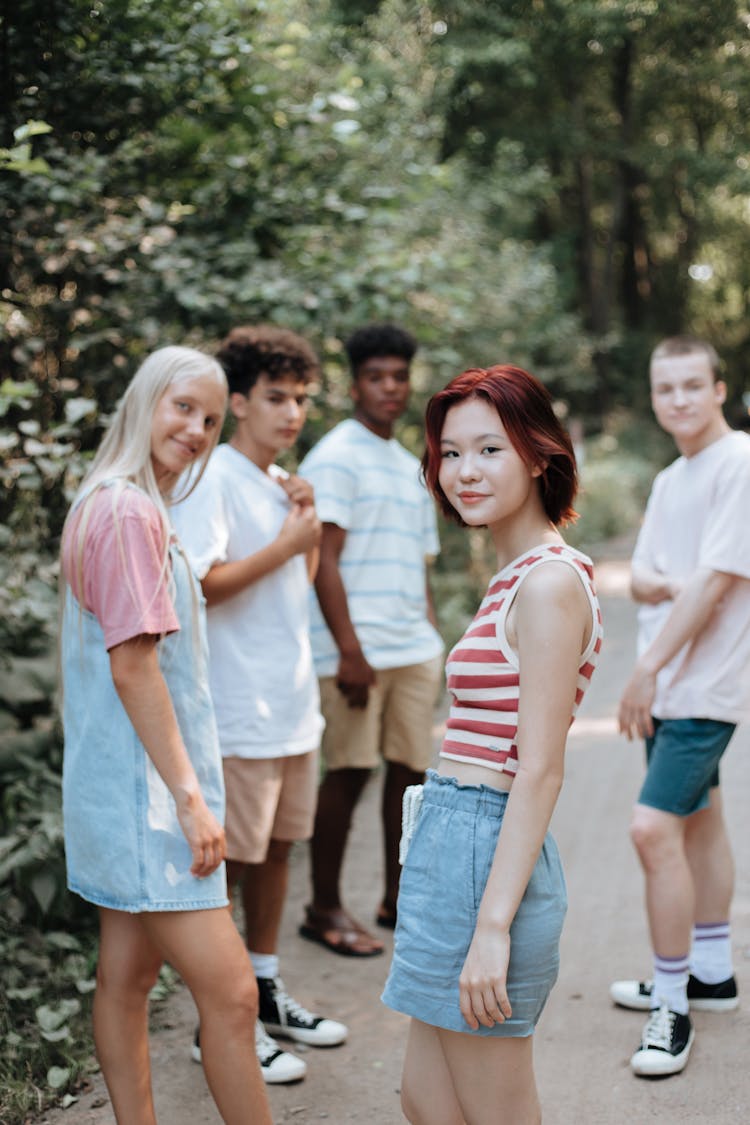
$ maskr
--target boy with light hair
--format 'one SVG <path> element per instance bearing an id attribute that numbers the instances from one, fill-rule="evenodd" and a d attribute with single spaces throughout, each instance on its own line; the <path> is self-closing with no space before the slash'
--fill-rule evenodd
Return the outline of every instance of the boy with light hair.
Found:
<path id="1" fill-rule="evenodd" d="M 611 985 L 611 996 L 618 1005 L 652 1012 L 630 1065 L 637 1076 L 661 1076 L 680 1072 L 685 1067 L 695 1035 L 688 1010 L 727 1011 L 737 1007 L 737 988 L 732 966 L 729 919 L 735 871 L 719 791 L 719 764 L 737 724 L 750 718 L 750 436 L 730 429 L 723 414 L 726 391 L 717 354 L 709 343 L 690 337 L 664 339 L 652 353 L 650 371 L 652 405 L 659 425 L 674 438 L 681 456 L 655 479 L 633 558 L 631 589 L 639 608 L 638 660 L 620 702 L 619 725 L 628 738 L 646 738 L 647 774 L 632 817 L 631 835 L 644 871 L 648 917 L 654 956 L 653 981 L 620 980 Z"/>

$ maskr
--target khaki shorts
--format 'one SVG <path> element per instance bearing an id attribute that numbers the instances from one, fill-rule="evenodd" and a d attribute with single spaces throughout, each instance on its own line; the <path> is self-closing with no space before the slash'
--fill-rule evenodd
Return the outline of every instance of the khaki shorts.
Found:
<path id="1" fill-rule="evenodd" d="M 370 688 L 367 707 L 363 709 L 349 707 L 347 699 L 337 688 L 335 676 L 320 678 L 321 709 L 326 721 L 322 744 L 322 753 L 328 769 L 356 768 L 374 769 L 382 759 L 405 765 L 416 772 L 423 772 L 432 761 L 434 711 L 442 681 L 444 657 L 442 653 L 422 664 L 376 671 L 376 685 Z"/>
<path id="2" fill-rule="evenodd" d="M 317 795 L 318 773 L 318 751 L 268 759 L 248 759 L 229 757 L 223 759 L 226 794 L 226 811 L 225 828 L 228 859 L 243 863 L 255 864 L 264 862 L 270 840 L 293 841 L 309 839 L 312 834 Z"/>

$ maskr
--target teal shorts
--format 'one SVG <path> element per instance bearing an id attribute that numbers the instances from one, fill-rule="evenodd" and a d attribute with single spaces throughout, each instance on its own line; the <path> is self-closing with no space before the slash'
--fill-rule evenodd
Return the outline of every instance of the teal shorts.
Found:
<path id="1" fill-rule="evenodd" d="M 646 740 L 647 772 L 637 803 L 683 817 L 708 807 L 710 789 L 719 786 L 719 762 L 735 730 L 735 724 L 708 719 L 654 719 L 654 735 Z"/>

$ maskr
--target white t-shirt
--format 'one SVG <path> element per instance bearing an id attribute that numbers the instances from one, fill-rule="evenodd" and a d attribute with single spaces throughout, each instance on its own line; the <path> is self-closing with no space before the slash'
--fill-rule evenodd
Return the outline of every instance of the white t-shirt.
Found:
<path id="1" fill-rule="evenodd" d="M 427 617 L 426 558 L 439 552 L 434 505 L 419 477 L 419 461 L 394 439 L 383 440 L 354 419 L 347 419 L 323 437 L 303 461 L 299 472 L 313 483 L 318 517 L 347 531 L 339 563 L 352 622 L 367 660 L 377 670 L 424 663 L 442 652 L 442 639 Z M 316 669 L 319 676 L 335 675 L 339 661 L 339 651 L 321 613 L 316 597 L 312 599 L 311 634 Z"/>
<path id="2" fill-rule="evenodd" d="M 657 678 L 657 690 L 652 712 L 658 718 L 704 718 L 737 723 L 750 719 L 750 436 L 734 430 L 690 458 L 680 457 L 655 478 L 632 562 L 684 582 L 700 567 L 736 575 L 741 580 L 734 583 L 705 628 L 662 669 Z M 668 600 L 653 606 L 644 605 L 639 608 L 639 654 L 646 650 L 663 625 L 674 604 Z"/>
<path id="3" fill-rule="evenodd" d="M 318 747 L 323 724 L 309 638 L 309 583 L 304 555 L 298 554 L 236 595 L 208 610 L 209 676 L 223 757 L 271 758 L 308 752 Z M 198 578 L 202 579 L 213 564 L 240 560 L 260 550 L 275 539 L 292 505 L 276 480 L 287 474 L 273 464 L 267 474 L 231 445 L 219 445 L 192 495 L 170 510 L 177 532 Z"/>

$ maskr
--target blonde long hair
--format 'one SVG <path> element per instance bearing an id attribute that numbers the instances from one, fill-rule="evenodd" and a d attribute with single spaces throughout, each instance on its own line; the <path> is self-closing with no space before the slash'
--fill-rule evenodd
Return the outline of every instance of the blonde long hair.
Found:
<path id="1" fill-rule="evenodd" d="M 174 382 L 209 375 L 226 390 L 226 375 L 217 360 L 197 350 L 181 346 L 167 346 L 150 354 L 136 372 L 118 405 L 109 428 L 74 498 L 63 532 L 63 540 L 69 531 L 72 512 L 81 508 L 72 556 L 75 560 L 76 585 L 80 594 L 83 589 L 83 557 L 89 514 L 89 500 L 102 485 L 111 485 L 113 513 L 119 541 L 118 501 L 124 488 L 133 484 L 149 496 L 160 515 L 165 546 L 162 567 L 166 574 L 171 530 L 167 506 L 188 495 L 199 481 L 218 439 L 221 427 L 217 426 L 205 451 L 179 479 L 179 496 L 164 496 L 158 487 L 151 456 L 151 433 L 155 410 L 164 393 Z"/>

